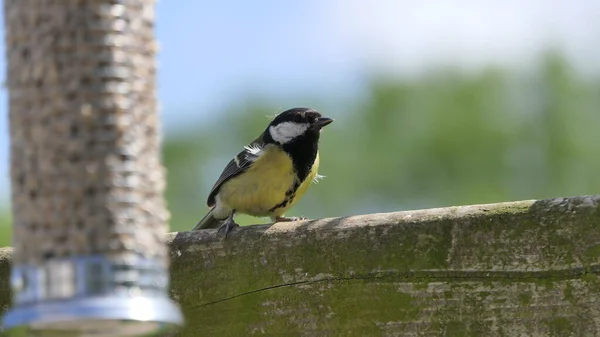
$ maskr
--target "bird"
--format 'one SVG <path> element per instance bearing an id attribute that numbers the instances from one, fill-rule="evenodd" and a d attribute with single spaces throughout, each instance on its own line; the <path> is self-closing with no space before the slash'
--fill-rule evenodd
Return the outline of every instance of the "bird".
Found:
<path id="1" fill-rule="evenodd" d="M 274 222 L 305 220 L 305 217 L 285 217 L 285 212 L 295 205 L 306 192 L 312 183 L 323 177 L 318 174 L 319 162 L 319 141 L 321 129 L 332 123 L 334 119 L 322 116 L 319 112 L 310 108 L 298 107 L 283 111 L 273 118 L 263 132 L 240 152 L 227 164 L 208 195 L 207 206 L 211 208 L 192 230 L 212 228 L 225 229 L 225 237 L 234 228 L 238 226 L 233 217 L 238 213 L 246 214 L 257 217 L 269 217 Z"/>

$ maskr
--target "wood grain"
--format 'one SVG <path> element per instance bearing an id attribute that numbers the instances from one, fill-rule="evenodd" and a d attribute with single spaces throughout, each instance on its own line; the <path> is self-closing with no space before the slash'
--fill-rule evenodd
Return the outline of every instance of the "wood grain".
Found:
<path id="1" fill-rule="evenodd" d="M 182 305 L 187 322 L 179 336 L 245 336 L 249 335 L 334 336 L 600 336 L 600 196 L 577 197 L 443 208 L 241 227 L 231 232 L 226 241 L 214 230 L 172 233 L 167 236 L 172 264 L 172 297 Z M 0 307 L 4 304 L 0 287 Z M 0 275 L 5 275 L 0 260 Z"/>

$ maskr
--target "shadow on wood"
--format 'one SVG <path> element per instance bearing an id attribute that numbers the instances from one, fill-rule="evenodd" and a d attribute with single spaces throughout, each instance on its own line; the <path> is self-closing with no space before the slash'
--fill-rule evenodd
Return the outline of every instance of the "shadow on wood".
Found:
<path id="1" fill-rule="evenodd" d="M 226 241 L 213 230 L 173 233 L 167 236 L 172 262 L 172 297 L 180 303 L 186 316 L 186 328 L 180 332 L 180 336 L 296 335 L 468 336 L 473 335 L 512 336 L 519 335 L 538 336 L 599 335 L 600 328 L 600 196 L 578 197 L 444 208 L 243 227 L 231 231 Z M 7 305 L 7 261 L 0 252 L 0 309 Z"/>

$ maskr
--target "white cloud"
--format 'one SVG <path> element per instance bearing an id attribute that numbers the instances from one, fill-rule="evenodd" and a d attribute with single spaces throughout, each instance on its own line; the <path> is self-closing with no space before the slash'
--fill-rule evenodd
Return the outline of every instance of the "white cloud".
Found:
<path id="1" fill-rule="evenodd" d="M 503 1 L 483 0 L 443 0 L 433 1 L 381 0 L 370 2 L 359 0 L 331 0 L 323 4 L 337 36 L 370 63 L 402 70 L 419 68 L 427 64 L 451 61 L 464 65 L 479 65 L 490 62 L 521 61 L 532 61 L 538 52 L 555 43 L 565 48 L 568 54 L 580 63 L 587 63 L 600 55 L 595 47 L 600 41 L 599 35 L 600 1 L 596 0 L 571 1 L 567 0 L 507 0 Z"/>

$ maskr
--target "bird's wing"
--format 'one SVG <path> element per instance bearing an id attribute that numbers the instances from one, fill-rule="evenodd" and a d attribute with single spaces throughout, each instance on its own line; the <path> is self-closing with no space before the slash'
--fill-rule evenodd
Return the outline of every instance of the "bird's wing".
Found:
<path id="1" fill-rule="evenodd" d="M 244 147 L 244 149 L 231 160 L 224 169 L 211 190 L 207 202 L 208 206 L 211 207 L 215 204 L 215 197 L 223 183 L 236 176 L 248 170 L 252 163 L 258 159 L 266 145 L 262 140 L 262 135 L 248 145 Z"/>

